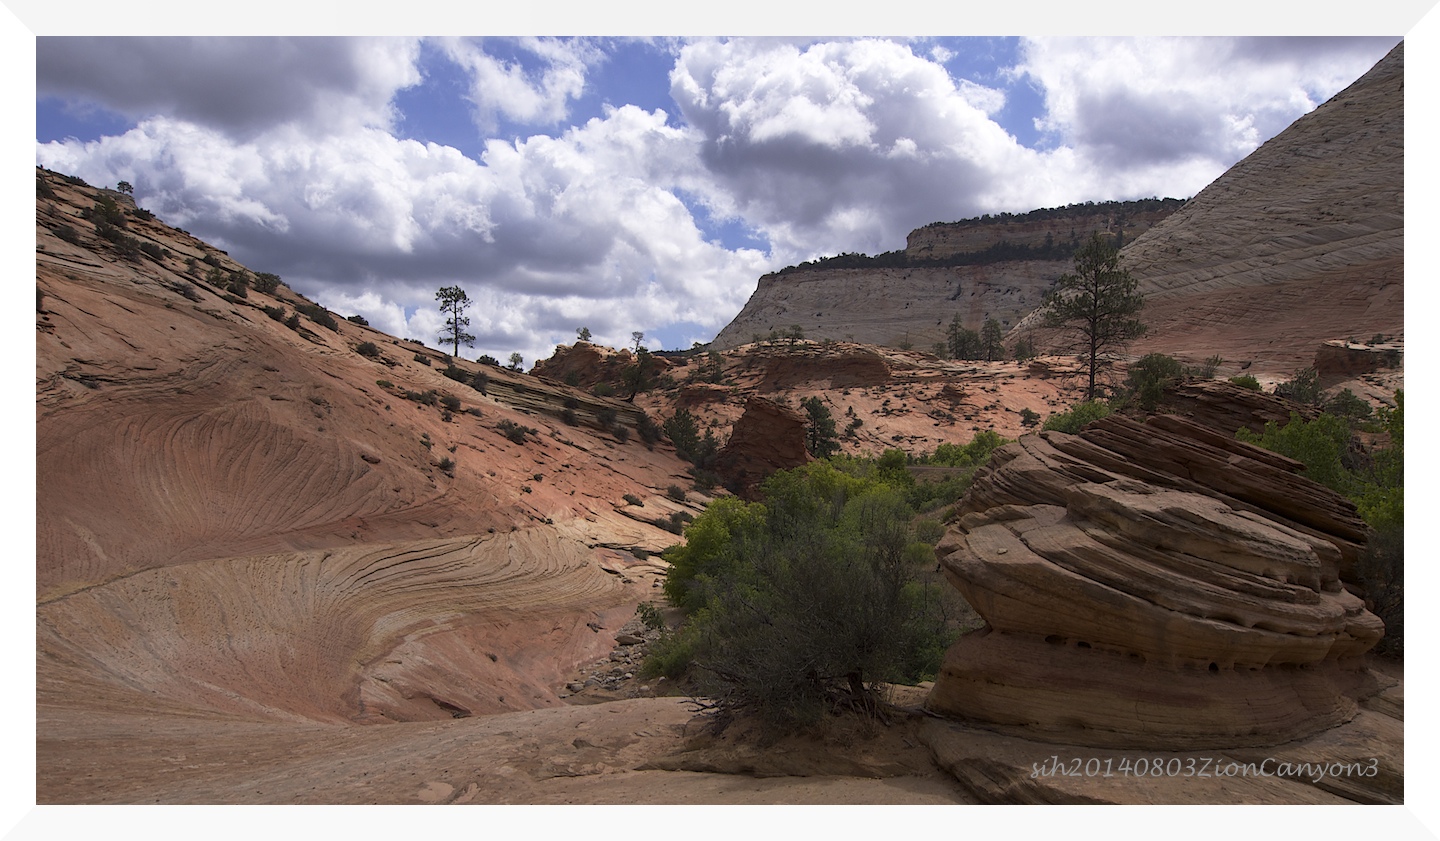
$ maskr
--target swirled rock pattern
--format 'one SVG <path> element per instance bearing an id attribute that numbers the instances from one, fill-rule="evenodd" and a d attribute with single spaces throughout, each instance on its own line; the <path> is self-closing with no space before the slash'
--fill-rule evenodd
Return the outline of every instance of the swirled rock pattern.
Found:
<path id="1" fill-rule="evenodd" d="M 936 549 L 944 572 L 988 624 L 950 649 L 927 706 L 935 712 L 1074 743 L 1173 749 L 1275 744 L 1343 722 L 1356 712 L 1354 696 L 1369 685 L 1358 658 L 1383 636 L 1383 624 L 1342 584 L 1366 534 L 1350 502 L 1297 474 L 1298 464 L 1179 418 L 1159 415 L 1145 424 L 1117 416 L 1098 421 L 1078 435 L 1051 432 L 1027 436 L 998 450 L 959 507 L 954 525 Z"/>

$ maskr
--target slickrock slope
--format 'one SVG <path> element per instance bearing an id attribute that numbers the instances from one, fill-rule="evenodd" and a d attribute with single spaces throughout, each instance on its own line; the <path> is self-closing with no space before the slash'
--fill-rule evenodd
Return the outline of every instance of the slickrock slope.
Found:
<path id="1" fill-rule="evenodd" d="M 956 313 L 970 329 L 979 330 L 987 318 L 995 317 L 1007 330 L 1040 303 L 1043 291 L 1071 266 L 1070 252 L 1092 232 L 1099 230 L 1134 238 L 1174 212 L 1180 203 L 1174 199 L 1078 206 L 930 225 L 909 234 L 902 267 L 841 268 L 821 262 L 763 276 L 742 311 L 717 336 L 711 346 L 726 350 L 798 324 L 807 337 L 929 350 L 937 342 L 945 341 L 945 331 Z M 989 249 L 1006 246 L 1033 249 L 1033 253 L 1005 259 L 978 259 Z"/>
<path id="2" fill-rule="evenodd" d="M 1318 345 L 1327 340 L 1403 334 L 1404 59 L 1403 42 L 1364 76 L 1240 161 L 1178 211 L 1122 249 L 1123 261 L 1148 298 L 1142 317 L 1150 334 L 1132 347 L 1132 353 L 1163 352 L 1194 362 L 1216 353 L 1256 374 L 1287 374 L 1311 364 Z"/>
<path id="3" fill-rule="evenodd" d="M 652 592 L 663 566 L 639 557 L 674 542 L 675 537 L 632 512 L 625 494 L 654 500 L 650 518 L 680 507 L 661 492 L 686 474 L 668 445 L 623 444 L 592 420 L 606 407 L 631 426 L 641 415 L 634 406 L 509 371 L 457 360 L 448 378 L 442 354 L 344 320 L 326 328 L 321 309 L 287 327 L 283 320 L 310 304 L 282 284 L 270 295 L 251 288 L 244 298 L 217 288 L 244 268 L 198 240 L 147 218 L 120 194 L 107 194 L 126 212 L 124 234 L 153 249 L 126 259 L 83 215 L 103 194 L 48 172 L 37 172 L 37 522 L 37 675 L 40 706 L 334 722 L 434 719 L 558 705 L 567 673 L 610 650 L 616 630 Z M 568 399 L 578 406 L 576 427 L 556 420 Z"/>
<path id="4" fill-rule="evenodd" d="M 927 707 L 943 714 L 1017 729 L 1032 738 L 1109 747 L 1181 749 L 1270 745 L 1313 734 L 1356 715 L 1356 697 L 1376 688 L 1360 657 L 1384 634 L 1381 622 L 1343 585 L 1366 534 L 1350 502 L 1295 473 L 1299 464 L 1179 418 L 1161 415 L 1143 424 L 1112 415 L 1075 436 L 1052 432 L 1027 436 L 997 451 L 957 509 L 958 521 L 936 550 L 947 576 L 988 623 L 985 629 L 962 638 L 948 653 Z"/>

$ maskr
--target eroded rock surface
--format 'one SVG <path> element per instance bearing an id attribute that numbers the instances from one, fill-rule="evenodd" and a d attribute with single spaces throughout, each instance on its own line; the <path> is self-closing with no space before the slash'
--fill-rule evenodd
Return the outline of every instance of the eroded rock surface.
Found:
<path id="1" fill-rule="evenodd" d="M 800 466 L 812 460 L 805 446 L 806 417 L 799 412 L 766 399 L 752 396 L 745 404 L 745 411 L 735 426 L 729 440 L 717 456 L 716 469 L 743 497 L 754 498 L 758 484 L 776 471 Z"/>
<path id="2" fill-rule="evenodd" d="M 1343 583 L 1365 538 L 1365 528 L 1350 502 L 1296 473 L 1299 464 L 1176 417 L 1158 416 L 1143 424 L 1121 417 L 1105 418 L 1078 435 L 1049 432 L 1029 436 L 999 450 L 957 509 L 958 518 L 936 551 L 946 575 L 987 622 L 987 628 L 963 638 L 949 651 L 927 706 L 933 711 L 1077 744 L 1179 749 L 1274 744 L 1320 731 L 1353 717 L 1357 698 L 1375 689 L 1359 658 L 1383 636 L 1383 625 Z"/>

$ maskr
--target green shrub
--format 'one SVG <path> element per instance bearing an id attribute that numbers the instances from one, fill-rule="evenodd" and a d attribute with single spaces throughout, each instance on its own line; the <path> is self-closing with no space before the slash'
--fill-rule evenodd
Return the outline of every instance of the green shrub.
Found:
<path id="1" fill-rule="evenodd" d="M 595 384 L 592 388 L 592 392 L 595 396 L 602 397 L 610 397 L 614 395 L 615 391 L 614 387 L 607 383 L 602 382 Z"/>
<path id="2" fill-rule="evenodd" d="M 278 288 L 281 283 L 281 279 L 278 275 L 267 272 L 256 273 L 254 286 L 257 291 L 266 294 L 273 294 Z"/>
<path id="3" fill-rule="evenodd" d="M 1159 403 L 1166 389 L 1183 380 L 1185 373 L 1183 366 L 1174 358 L 1158 353 L 1150 353 L 1131 365 L 1127 374 L 1126 389 L 1131 398 L 1145 411 L 1154 411 Z"/>
<path id="4" fill-rule="evenodd" d="M 1261 391 L 1261 385 L 1253 375 L 1246 374 L 1236 376 L 1229 378 L 1229 382 L 1247 389 L 1257 391 Z"/>
<path id="5" fill-rule="evenodd" d="M 569 426 L 578 426 L 578 418 L 575 411 L 570 408 L 563 408 L 560 414 L 560 419 Z"/>
<path id="6" fill-rule="evenodd" d="M 427 367 L 430 367 L 430 360 L 427 355 L 416 352 L 413 357 L 413 361 L 417 362 Z"/>
<path id="7" fill-rule="evenodd" d="M 393 387 L 393 383 L 385 379 L 380 379 L 376 381 L 376 385 L 382 388 L 386 388 L 387 389 Z"/>
<path id="8" fill-rule="evenodd" d="M 80 240 L 79 235 L 72 226 L 65 224 L 61 224 L 55 230 L 56 236 L 66 242 L 73 244 L 79 244 Z"/>
<path id="9" fill-rule="evenodd" d="M 170 256 L 170 252 L 166 249 L 153 242 L 144 242 L 139 247 L 141 252 L 158 262 L 162 261 Z"/>
<path id="10" fill-rule="evenodd" d="M 356 352 L 363 356 L 375 358 L 380 356 L 380 349 L 374 342 L 366 341 L 356 346 Z"/>
<path id="11" fill-rule="evenodd" d="M 780 728 L 806 724 L 837 707 L 873 709 L 872 685 L 881 681 L 917 681 L 935 674 L 941 654 L 954 637 L 941 608 L 939 587 L 919 578 L 934 562 L 928 546 L 913 539 L 909 525 L 913 513 L 900 492 L 879 479 L 851 476 L 822 461 L 774 475 L 763 484 L 764 503 L 747 503 L 729 497 L 718 499 L 685 530 L 686 543 L 664 552 L 671 565 L 664 587 L 667 598 L 688 613 L 687 625 L 652 647 L 646 673 L 678 676 L 689 661 L 699 690 L 726 711 L 751 710 Z"/>
<path id="12" fill-rule="evenodd" d="M 813 396 L 804 400 L 801 404 L 807 415 L 807 423 L 805 437 L 806 448 L 815 458 L 824 458 L 835 454 L 840 451 L 835 422 L 829 409 L 818 397 Z"/>
<path id="13" fill-rule="evenodd" d="M 362 326 L 369 326 L 368 320 L 360 315 L 357 314 L 346 317 L 346 321 Z"/>
<path id="14" fill-rule="evenodd" d="M 1042 426 L 1042 430 L 1049 431 L 1058 431 L 1073 434 L 1077 433 L 1090 423 L 1112 414 L 1109 406 L 1103 402 L 1098 401 L 1084 401 L 1073 406 L 1069 411 L 1051 415 Z"/>
<path id="15" fill-rule="evenodd" d="M 674 501 L 682 503 L 686 501 L 686 493 L 684 489 L 677 485 L 672 484 L 667 488 L 666 493 L 668 497 Z"/>
<path id="16" fill-rule="evenodd" d="M 1034 411 L 1028 408 L 1021 409 L 1021 420 L 1022 426 L 1029 428 L 1033 428 L 1039 424 L 1041 419 L 1040 415 Z"/>
<path id="17" fill-rule="evenodd" d="M 646 627 L 655 630 L 664 630 L 666 626 L 662 611 L 654 604 L 647 601 L 637 605 L 636 615 Z"/>
<path id="18" fill-rule="evenodd" d="M 1279 383 L 1275 388 L 1275 394 L 1295 401 L 1304 405 L 1319 406 L 1322 401 L 1322 391 L 1319 383 L 1318 372 L 1312 367 L 1297 371 L 1291 380 Z"/>
<path id="19" fill-rule="evenodd" d="M 635 494 L 627 493 L 623 497 L 627 504 L 640 507 L 644 507 L 644 503 L 642 499 Z"/>
<path id="20" fill-rule="evenodd" d="M 455 467 L 456 463 L 453 459 L 447 456 L 440 459 L 437 465 L 441 470 L 452 475 Z"/>
<path id="21" fill-rule="evenodd" d="M 1324 412 L 1346 418 L 1352 426 L 1369 418 L 1372 414 L 1373 410 L 1370 404 L 1357 396 L 1349 389 L 1344 389 L 1324 403 Z"/>
<path id="22" fill-rule="evenodd" d="M 314 322 L 333 331 L 338 331 L 338 323 L 332 314 L 327 310 L 319 305 L 308 303 L 303 303 L 296 306 L 297 311 L 302 312 Z"/>
<path id="23" fill-rule="evenodd" d="M 292 313 L 284 322 L 285 326 L 293 330 L 298 330 L 300 327 L 300 317 L 298 312 L 296 313 Z"/>
<path id="24" fill-rule="evenodd" d="M 616 424 L 611 428 L 611 432 L 619 443 L 625 443 L 628 441 L 630 434 L 629 428 L 622 425 Z"/>
<path id="25" fill-rule="evenodd" d="M 527 434 L 538 436 L 538 429 L 518 424 L 508 419 L 502 419 L 497 425 L 497 429 L 510 441 L 521 444 L 525 443 Z"/>
<path id="26" fill-rule="evenodd" d="M 618 413 L 615 408 L 606 406 L 597 412 L 597 420 L 601 428 L 609 429 L 615 424 L 618 418 Z"/>

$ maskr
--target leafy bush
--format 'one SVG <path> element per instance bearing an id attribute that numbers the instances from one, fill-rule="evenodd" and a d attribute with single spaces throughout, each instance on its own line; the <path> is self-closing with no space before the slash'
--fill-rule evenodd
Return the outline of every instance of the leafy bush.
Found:
<path id="1" fill-rule="evenodd" d="M 1091 422 L 1112 414 L 1110 407 L 1102 401 L 1084 401 L 1073 406 L 1069 411 L 1051 415 L 1042 426 L 1042 430 L 1049 431 L 1058 431 L 1073 434 L 1077 433 Z"/>
<path id="2" fill-rule="evenodd" d="M 690 615 L 686 626 L 652 647 L 645 672 L 678 675 L 689 660 L 700 690 L 728 711 L 752 710 L 777 727 L 805 724 L 837 706 L 873 708 L 875 681 L 918 681 L 936 672 L 941 654 L 954 637 L 941 607 L 939 586 L 919 577 L 934 561 L 927 544 L 915 542 L 908 523 L 913 515 L 900 492 L 883 481 L 850 476 L 824 461 L 776 474 L 763 485 L 764 503 L 746 503 L 729 497 L 716 500 L 686 530 L 686 544 L 666 550 L 664 558 L 672 564 L 663 588 L 668 599 Z"/>
<path id="3" fill-rule="evenodd" d="M 393 383 L 385 379 L 380 379 L 376 381 L 376 385 L 382 388 L 386 388 L 387 389 L 393 387 Z"/>
<path id="4" fill-rule="evenodd" d="M 1246 374 L 1236 376 L 1229 378 L 1229 382 L 1247 389 L 1257 391 L 1261 391 L 1261 385 L 1253 375 Z"/>
<path id="5" fill-rule="evenodd" d="M 1154 411 L 1167 388 L 1182 380 L 1185 375 L 1185 368 L 1174 358 L 1158 353 L 1152 353 L 1145 356 L 1130 366 L 1127 376 L 1126 387 L 1129 394 L 1145 412 Z"/>
<path id="6" fill-rule="evenodd" d="M 616 409 L 612 407 L 606 407 L 601 409 L 597 413 L 597 418 L 599 425 L 603 428 L 608 429 L 615 425 L 618 418 L 618 413 Z"/>
<path id="7" fill-rule="evenodd" d="M 1278 396 L 1284 397 L 1305 405 L 1320 406 L 1322 399 L 1322 391 L 1319 383 L 1318 372 L 1312 367 L 1296 372 L 1291 380 L 1277 384 L 1274 393 Z"/>
<path id="8" fill-rule="evenodd" d="M 72 226 L 65 224 L 61 224 L 55 230 L 56 236 L 66 242 L 73 244 L 77 244 L 81 241 L 79 235 Z"/>
<path id="9" fill-rule="evenodd" d="M 298 330 L 300 327 L 300 317 L 298 312 L 291 314 L 284 322 L 285 326 L 293 330 Z"/>
<path id="10" fill-rule="evenodd" d="M 563 408 L 560 414 L 560 419 L 569 426 L 578 426 L 578 418 L 575 411 L 570 408 Z"/>
<path id="11" fill-rule="evenodd" d="M 380 356 L 380 349 L 374 342 L 366 341 L 356 346 L 356 352 L 363 356 L 375 358 Z"/>
<path id="12" fill-rule="evenodd" d="M 525 443 L 527 434 L 538 436 L 538 430 L 534 428 L 518 424 L 508 419 L 502 419 L 497 425 L 497 429 L 511 441 L 515 443 Z"/>
<path id="13" fill-rule="evenodd" d="M 338 331 L 338 323 L 332 314 L 324 308 L 318 305 L 310 303 L 303 303 L 296 306 L 297 311 L 302 312 L 314 322 L 333 331 Z"/>
<path id="14" fill-rule="evenodd" d="M 984 463 L 995 449 L 1010 441 L 1001 436 L 993 430 L 986 430 L 977 433 L 969 444 L 963 446 L 945 443 L 938 446 L 934 452 L 927 460 L 929 464 L 953 467 L 974 467 Z"/>
<path id="15" fill-rule="evenodd" d="M 686 493 L 684 489 L 677 485 L 672 484 L 667 488 L 666 493 L 668 497 L 674 501 L 682 503 L 686 501 Z"/>
<path id="16" fill-rule="evenodd" d="M 647 447 L 651 446 L 659 441 L 662 433 L 661 428 L 647 414 L 642 416 L 636 428 L 640 437 Z"/>
<path id="17" fill-rule="evenodd" d="M 440 398 L 441 405 L 446 409 L 453 412 L 458 412 L 461 408 L 461 402 L 459 398 L 448 394 Z"/>
<path id="18" fill-rule="evenodd" d="M 355 314 L 356 315 L 346 316 L 346 321 L 362 326 L 369 326 L 368 320 L 361 315 Z"/>
<path id="19" fill-rule="evenodd" d="M 427 355 L 416 352 L 413 357 L 413 361 L 417 362 L 427 367 L 430 367 L 430 360 Z"/>
<path id="20" fill-rule="evenodd" d="M 488 387 L 490 380 L 489 376 L 483 372 L 476 372 L 469 380 L 470 387 L 482 394 L 488 396 Z"/>
<path id="21" fill-rule="evenodd" d="M 616 424 L 610 429 L 617 441 L 623 444 L 628 441 L 630 434 L 629 428 L 619 424 Z"/>
<path id="22" fill-rule="evenodd" d="M 602 397 L 610 397 L 614 395 L 615 391 L 614 387 L 607 383 L 601 382 L 595 384 L 592 388 L 592 392 L 595 396 Z"/>
<path id="23" fill-rule="evenodd" d="M 644 502 L 637 495 L 628 493 L 623 496 L 623 498 L 627 503 L 627 504 L 640 507 L 644 507 Z"/>
<path id="24" fill-rule="evenodd" d="M 281 279 L 278 275 L 267 272 L 256 273 L 254 286 L 257 291 L 266 294 L 273 294 L 278 288 L 281 283 Z"/>
<path id="25" fill-rule="evenodd" d="M 1369 418 L 1373 410 L 1369 403 L 1358 397 L 1349 389 L 1344 389 L 1325 402 L 1324 412 L 1345 418 L 1353 425 Z"/>
<path id="26" fill-rule="evenodd" d="M 666 626 L 662 611 L 654 604 L 647 601 L 637 605 L 636 615 L 646 627 L 655 630 L 664 630 Z"/>
<path id="27" fill-rule="evenodd" d="M 437 465 L 442 471 L 453 475 L 453 471 L 457 463 L 451 458 L 447 456 L 440 459 Z"/>
<path id="28" fill-rule="evenodd" d="M 166 249 L 153 242 L 145 242 L 139 246 L 141 252 L 158 262 L 170 257 L 170 252 Z"/>
<path id="29" fill-rule="evenodd" d="M 1027 428 L 1032 428 L 1039 425 L 1041 419 L 1039 414 L 1029 408 L 1021 409 L 1021 425 Z"/>

